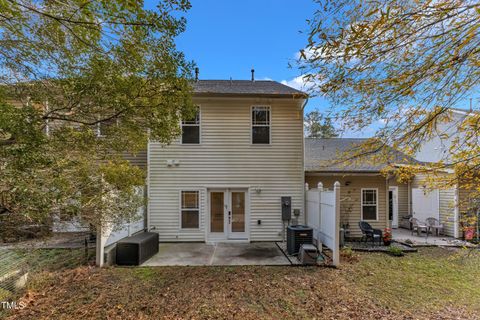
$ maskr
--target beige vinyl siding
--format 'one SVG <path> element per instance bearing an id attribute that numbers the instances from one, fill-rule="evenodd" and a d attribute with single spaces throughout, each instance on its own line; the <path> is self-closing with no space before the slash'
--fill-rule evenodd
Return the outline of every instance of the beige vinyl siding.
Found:
<path id="1" fill-rule="evenodd" d="M 460 188 L 459 191 L 459 205 L 460 213 L 464 213 L 468 211 L 470 204 L 470 197 L 471 191 L 468 190 L 464 188 Z"/>
<path id="2" fill-rule="evenodd" d="M 135 154 L 131 154 L 125 153 L 122 155 L 124 159 L 129 161 L 132 165 L 135 165 L 145 170 L 146 170 L 147 166 L 147 150 L 143 150 Z"/>
<path id="3" fill-rule="evenodd" d="M 425 183 L 426 177 L 425 175 L 421 175 L 419 174 L 414 177 L 411 182 L 411 188 L 422 188 Z"/>
<path id="4" fill-rule="evenodd" d="M 439 189 L 439 210 L 440 222 L 445 226 L 443 231 L 445 235 L 451 236 L 455 236 L 455 189 Z"/>
<path id="5" fill-rule="evenodd" d="M 470 211 L 472 207 L 475 207 L 475 198 L 477 197 L 478 193 L 473 189 L 459 188 L 458 192 L 459 198 L 459 203 L 460 213 L 464 213 Z"/>
<path id="6" fill-rule="evenodd" d="M 455 191 L 454 187 L 449 189 L 439 189 L 439 215 L 440 221 L 444 226 L 444 234 L 454 237 L 455 235 Z M 427 176 L 423 174 L 418 174 L 420 175 L 415 176 L 411 183 L 411 188 L 422 188 L 426 183 Z"/>
<path id="7" fill-rule="evenodd" d="M 374 188 L 378 189 L 378 221 L 367 221 L 374 227 L 382 230 L 388 226 L 388 220 L 386 201 L 386 179 L 382 176 L 363 176 L 359 175 L 345 176 L 314 176 L 306 173 L 306 181 L 309 185 L 309 188 L 315 188 L 319 182 L 323 183 L 324 188 L 332 189 L 335 181 L 339 181 L 341 185 L 340 190 L 340 197 L 341 201 L 340 208 L 340 225 L 349 224 L 350 233 L 350 237 L 358 238 L 362 236 L 361 231 L 357 225 L 361 219 L 361 190 L 364 188 Z M 346 181 L 351 182 L 346 187 Z"/>
<path id="8" fill-rule="evenodd" d="M 208 208 L 207 189 L 212 188 L 243 188 L 248 190 L 247 197 L 250 201 L 250 213 L 249 224 L 251 241 L 265 241 L 280 240 L 282 228 L 280 196 L 292 196 L 292 209 L 300 209 L 302 213 L 300 219 L 303 223 L 304 188 L 303 177 L 303 125 L 302 100 L 284 99 L 229 99 L 225 98 L 209 99 L 196 98 L 195 103 L 201 107 L 201 143 L 197 145 L 182 145 L 177 142 L 166 147 L 154 142 L 149 143 L 148 157 L 149 175 L 149 226 L 154 227 L 159 234 L 161 241 L 204 241 L 206 232 L 205 224 Z M 181 230 L 179 223 L 179 191 L 201 188 L 201 201 L 200 211 L 201 221 L 199 230 Z M 251 105 L 271 105 L 271 145 L 251 145 Z M 167 160 L 178 160 L 178 166 L 167 167 Z M 257 225 L 257 220 L 261 220 L 261 224 Z M 259 188 L 261 193 L 255 192 Z"/>

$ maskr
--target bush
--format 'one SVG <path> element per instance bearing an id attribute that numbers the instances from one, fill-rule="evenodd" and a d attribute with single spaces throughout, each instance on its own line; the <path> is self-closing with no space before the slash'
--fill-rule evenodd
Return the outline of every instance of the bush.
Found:
<path id="1" fill-rule="evenodd" d="M 390 246 L 387 251 L 390 255 L 398 257 L 403 256 L 404 254 L 403 250 L 401 248 L 394 246 Z"/>
<path id="2" fill-rule="evenodd" d="M 353 262 L 358 261 L 358 257 L 350 247 L 345 247 L 341 249 L 340 254 L 342 260 L 347 261 Z"/>

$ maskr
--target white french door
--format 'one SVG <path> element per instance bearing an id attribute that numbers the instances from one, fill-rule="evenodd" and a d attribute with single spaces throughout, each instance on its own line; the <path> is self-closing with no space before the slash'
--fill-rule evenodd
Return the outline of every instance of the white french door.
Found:
<path id="1" fill-rule="evenodd" d="M 209 191 L 209 231 L 208 239 L 213 241 L 228 240 L 248 240 L 248 208 L 247 191 L 240 189 L 213 189 Z"/>

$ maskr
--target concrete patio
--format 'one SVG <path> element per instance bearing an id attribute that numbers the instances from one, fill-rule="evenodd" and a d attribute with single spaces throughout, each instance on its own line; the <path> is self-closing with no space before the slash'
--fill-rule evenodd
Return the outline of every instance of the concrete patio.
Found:
<path id="1" fill-rule="evenodd" d="M 430 234 L 427 237 L 426 233 L 421 233 L 420 236 L 415 232 L 412 234 L 411 230 L 400 228 L 392 230 L 392 239 L 400 243 L 415 247 L 418 246 L 449 246 L 453 247 L 472 246 L 472 244 L 462 240 L 456 239 L 455 238 L 443 235 L 437 236 Z"/>
<path id="2" fill-rule="evenodd" d="M 286 258 L 284 254 L 274 242 L 258 242 L 256 243 L 220 243 L 213 245 L 202 243 L 160 243 L 159 248 L 159 252 L 154 256 L 141 265 L 143 266 L 208 266 L 212 265 L 219 266 L 248 265 L 291 265 L 290 261 Z"/>

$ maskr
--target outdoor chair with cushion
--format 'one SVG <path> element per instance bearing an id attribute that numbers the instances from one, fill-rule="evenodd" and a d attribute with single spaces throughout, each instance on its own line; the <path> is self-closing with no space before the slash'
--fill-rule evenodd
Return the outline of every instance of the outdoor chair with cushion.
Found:
<path id="1" fill-rule="evenodd" d="M 418 236 L 420 236 L 422 231 L 424 230 L 426 233 L 426 234 L 428 238 L 428 233 L 429 227 L 425 223 L 420 221 L 416 218 L 412 218 L 414 217 L 410 218 L 410 221 L 412 225 L 412 234 L 413 236 L 413 232 L 416 231 Z"/>
<path id="2" fill-rule="evenodd" d="M 375 244 L 375 240 L 379 240 L 378 241 L 380 245 L 382 242 L 382 231 L 379 229 L 375 229 L 368 223 L 364 221 L 360 221 L 359 224 L 359 228 L 361 229 L 362 233 L 362 238 L 366 243 L 368 239 L 371 239 L 373 244 Z"/>
<path id="3" fill-rule="evenodd" d="M 428 232 L 432 231 L 432 235 L 434 234 L 433 231 L 434 229 L 435 231 L 435 235 L 438 236 L 440 235 L 440 231 L 443 231 L 443 224 L 440 224 L 439 220 L 435 219 L 437 218 L 430 217 L 426 219 L 426 223 L 428 227 Z"/>

